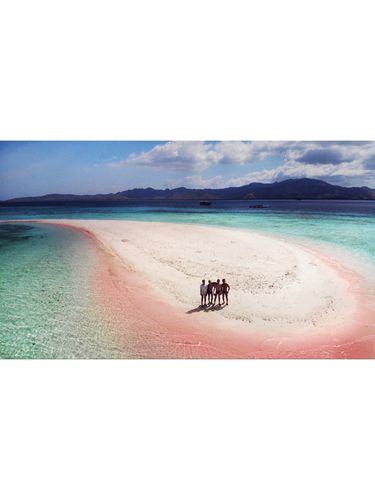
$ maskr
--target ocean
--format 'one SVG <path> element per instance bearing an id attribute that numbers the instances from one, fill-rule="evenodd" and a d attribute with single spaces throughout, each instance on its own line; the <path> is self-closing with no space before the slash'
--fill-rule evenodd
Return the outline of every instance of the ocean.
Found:
<path id="1" fill-rule="evenodd" d="M 375 201 L 256 201 L 264 204 L 268 208 L 249 208 L 252 202 L 236 201 L 214 201 L 211 206 L 205 207 L 194 201 L 165 202 L 62 205 L 0 206 L 0 221 L 23 219 L 20 223 L 0 224 L 0 358 L 97 358 L 128 357 L 128 353 L 116 339 L 116 328 L 97 313 L 95 291 L 90 284 L 98 257 L 93 246 L 84 235 L 71 229 L 39 224 L 28 223 L 26 219 L 105 219 L 155 221 L 209 225 L 236 228 L 247 231 L 255 231 L 330 247 L 346 253 L 370 279 L 375 281 Z"/>
<path id="2" fill-rule="evenodd" d="M 120 357 L 128 355 L 116 340 L 115 328 L 98 313 L 95 289 L 91 286 L 92 272 L 99 260 L 94 246 L 80 232 L 51 225 L 0 224 L 0 358 L 42 359 L 75 358 L 103 358 Z"/>

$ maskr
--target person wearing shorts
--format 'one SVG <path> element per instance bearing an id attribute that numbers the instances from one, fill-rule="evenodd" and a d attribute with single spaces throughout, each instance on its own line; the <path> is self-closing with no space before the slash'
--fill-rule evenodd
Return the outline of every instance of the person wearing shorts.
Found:
<path id="1" fill-rule="evenodd" d="M 208 305 L 212 305 L 213 301 L 213 290 L 214 284 L 210 281 L 212 280 L 208 280 L 207 291 L 207 293 Z"/>
<path id="2" fill-rule="evenodd" d="M 207 285 L 205 284 L 205 280 L 203 279 L 201 284 L 200 287 L 201 303 L 201 307 L 206 306 L 207 304 Z"/>
<path id="3" fill-rule="evenodd" d="M 228 295 L 230 290 L 230 286 L 228 283 L 227 284 L 225 279 L 222 279 L 222 283 L 221 288 L 222 286 L 223 303 L 224 305 L 224 298 L 227 306 L 228 304 Z"/>
<path id="4" fill-rule="evenodd" d="M 218 278 L 216 282 L 214 285 L 214 300 L 213 304 L 215 307 L 216 303 L 216 300 L 218 300 L 218 305 L 222 305 L 221 304 L 222 286 L 219 279 Z"/>

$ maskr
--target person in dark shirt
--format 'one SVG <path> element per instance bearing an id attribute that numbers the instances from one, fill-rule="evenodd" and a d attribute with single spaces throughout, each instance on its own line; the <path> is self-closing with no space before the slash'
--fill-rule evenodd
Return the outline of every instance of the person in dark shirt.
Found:
<path id="1" fill-rule="evenodd" d="M 208 305 L 212 305 L 213 301 L 213 290 L 214 284 L 210 281 L 212 280 L 208 280 L 207 291 L 207 293 Z"/>

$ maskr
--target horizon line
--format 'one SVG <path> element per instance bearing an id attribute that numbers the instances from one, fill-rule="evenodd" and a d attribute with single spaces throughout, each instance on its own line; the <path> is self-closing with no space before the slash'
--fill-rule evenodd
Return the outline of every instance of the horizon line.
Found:
<path id="1" fill-rule="evenodd" d="M 184 189 L 194 191 L 217 191 L 225 189 L 237 189 L 253 185 L 266 185 L 281 184 L 290 181 L 306 180 L 311 181 L 317 181 L 332 186 L 339 187 L 345 189 L 368 189 L 375 192 L 375 189 L 365 185 L 361 186 L 343 186 L 338 184 L 334 184 L 318 178 L 300 177 L 291 177 L 281 181 L 267 182 L 252 182 L 248 184 L 244 184 L 239 186 L 233 186 L 231 185 L 223 187 L 192 187 L 180 186 L 172 188 L 167 187 L 165 188 L 155 188 L 151 186 L 143 187 L 136 187 L 122 190 L 122 191 L 103 193 L 88 194 L 86 193 L 82 194 L 64 193 L 47 193 L 40 195 L 29 195 L 21 196 L 5 199 L 0 199 L 1 203 L 11 202 L 12 201 L 25 198 L 41 198 L 49 196 L 73 196 L 77 197 L 90 196 L 90 197 L 116 195 L 124 192 L 138 190 L 144 190 L 151 189 L 155 191 L 172 191 L 180 189 Z"/>

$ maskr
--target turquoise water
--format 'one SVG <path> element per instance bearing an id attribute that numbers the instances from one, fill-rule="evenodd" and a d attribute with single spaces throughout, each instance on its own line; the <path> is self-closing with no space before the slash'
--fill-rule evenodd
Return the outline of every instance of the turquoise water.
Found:
<path id="1" fill-rule="evenodd" d="M 183 201 L 167 204 L 154 202 L 147 205 L 134 203 L 91 206 L 87 205 L 67 206 L 46 206 L 0 207 L 0 219 L 34 218 L 101 219 L 159 221 L 164 222 L 199 224 L 238 228 L 244 230 L 253 230 L 310 240 L 320 243 L 329 243 L 348 250 L 355 256 L 364 259 L 375 260 L 375 201 L 265 201 L 269 208 L 264 210 L 249 210 L 249 202 L 235 201 L 215 201 L 212 207 L 199 207 L 198 203 L 193 201 Z"/>
<path id="2" fill-rule="evenodd" d="M 114 357 L 127 357 L 123 347 L 117 344 L 114 328 L 103 320 L 97 312 L 93 288 L 90 284 L 92 271 L 97 263 L 97 255 L 85 237 L 76 231 L 59 227 L 22 222 L 15 224 L 0 224 L 0 357 L 21 358 Z M 368 279 L 375 281 L 375 202 L 266 202 L 270 208 L 258 210 L 250 210 L 247 202 L 215 202 L 213 207 L 199 207 L 195 201 L 164 205 L 155 203 L 144 206 L 139 204 L 107 206 L 88 206 L 0 207 L 0 220 L 44 218 L 139 220 L 211 225 L 249 230 L 323 244 L 345 251 L 368 270 Z"/>
<path id="3" fill-rule="evenodd" d="M 1 224 L 0 229 L 0 358 L 73 358 L 118 357 L 120 349 L 108 333 L 108 325 L 104 324 L 97 313 L 91 282 L 92 271 L 97 263 L 97 254 L 84 236 L 72 230 L 47 225 Z"/>

